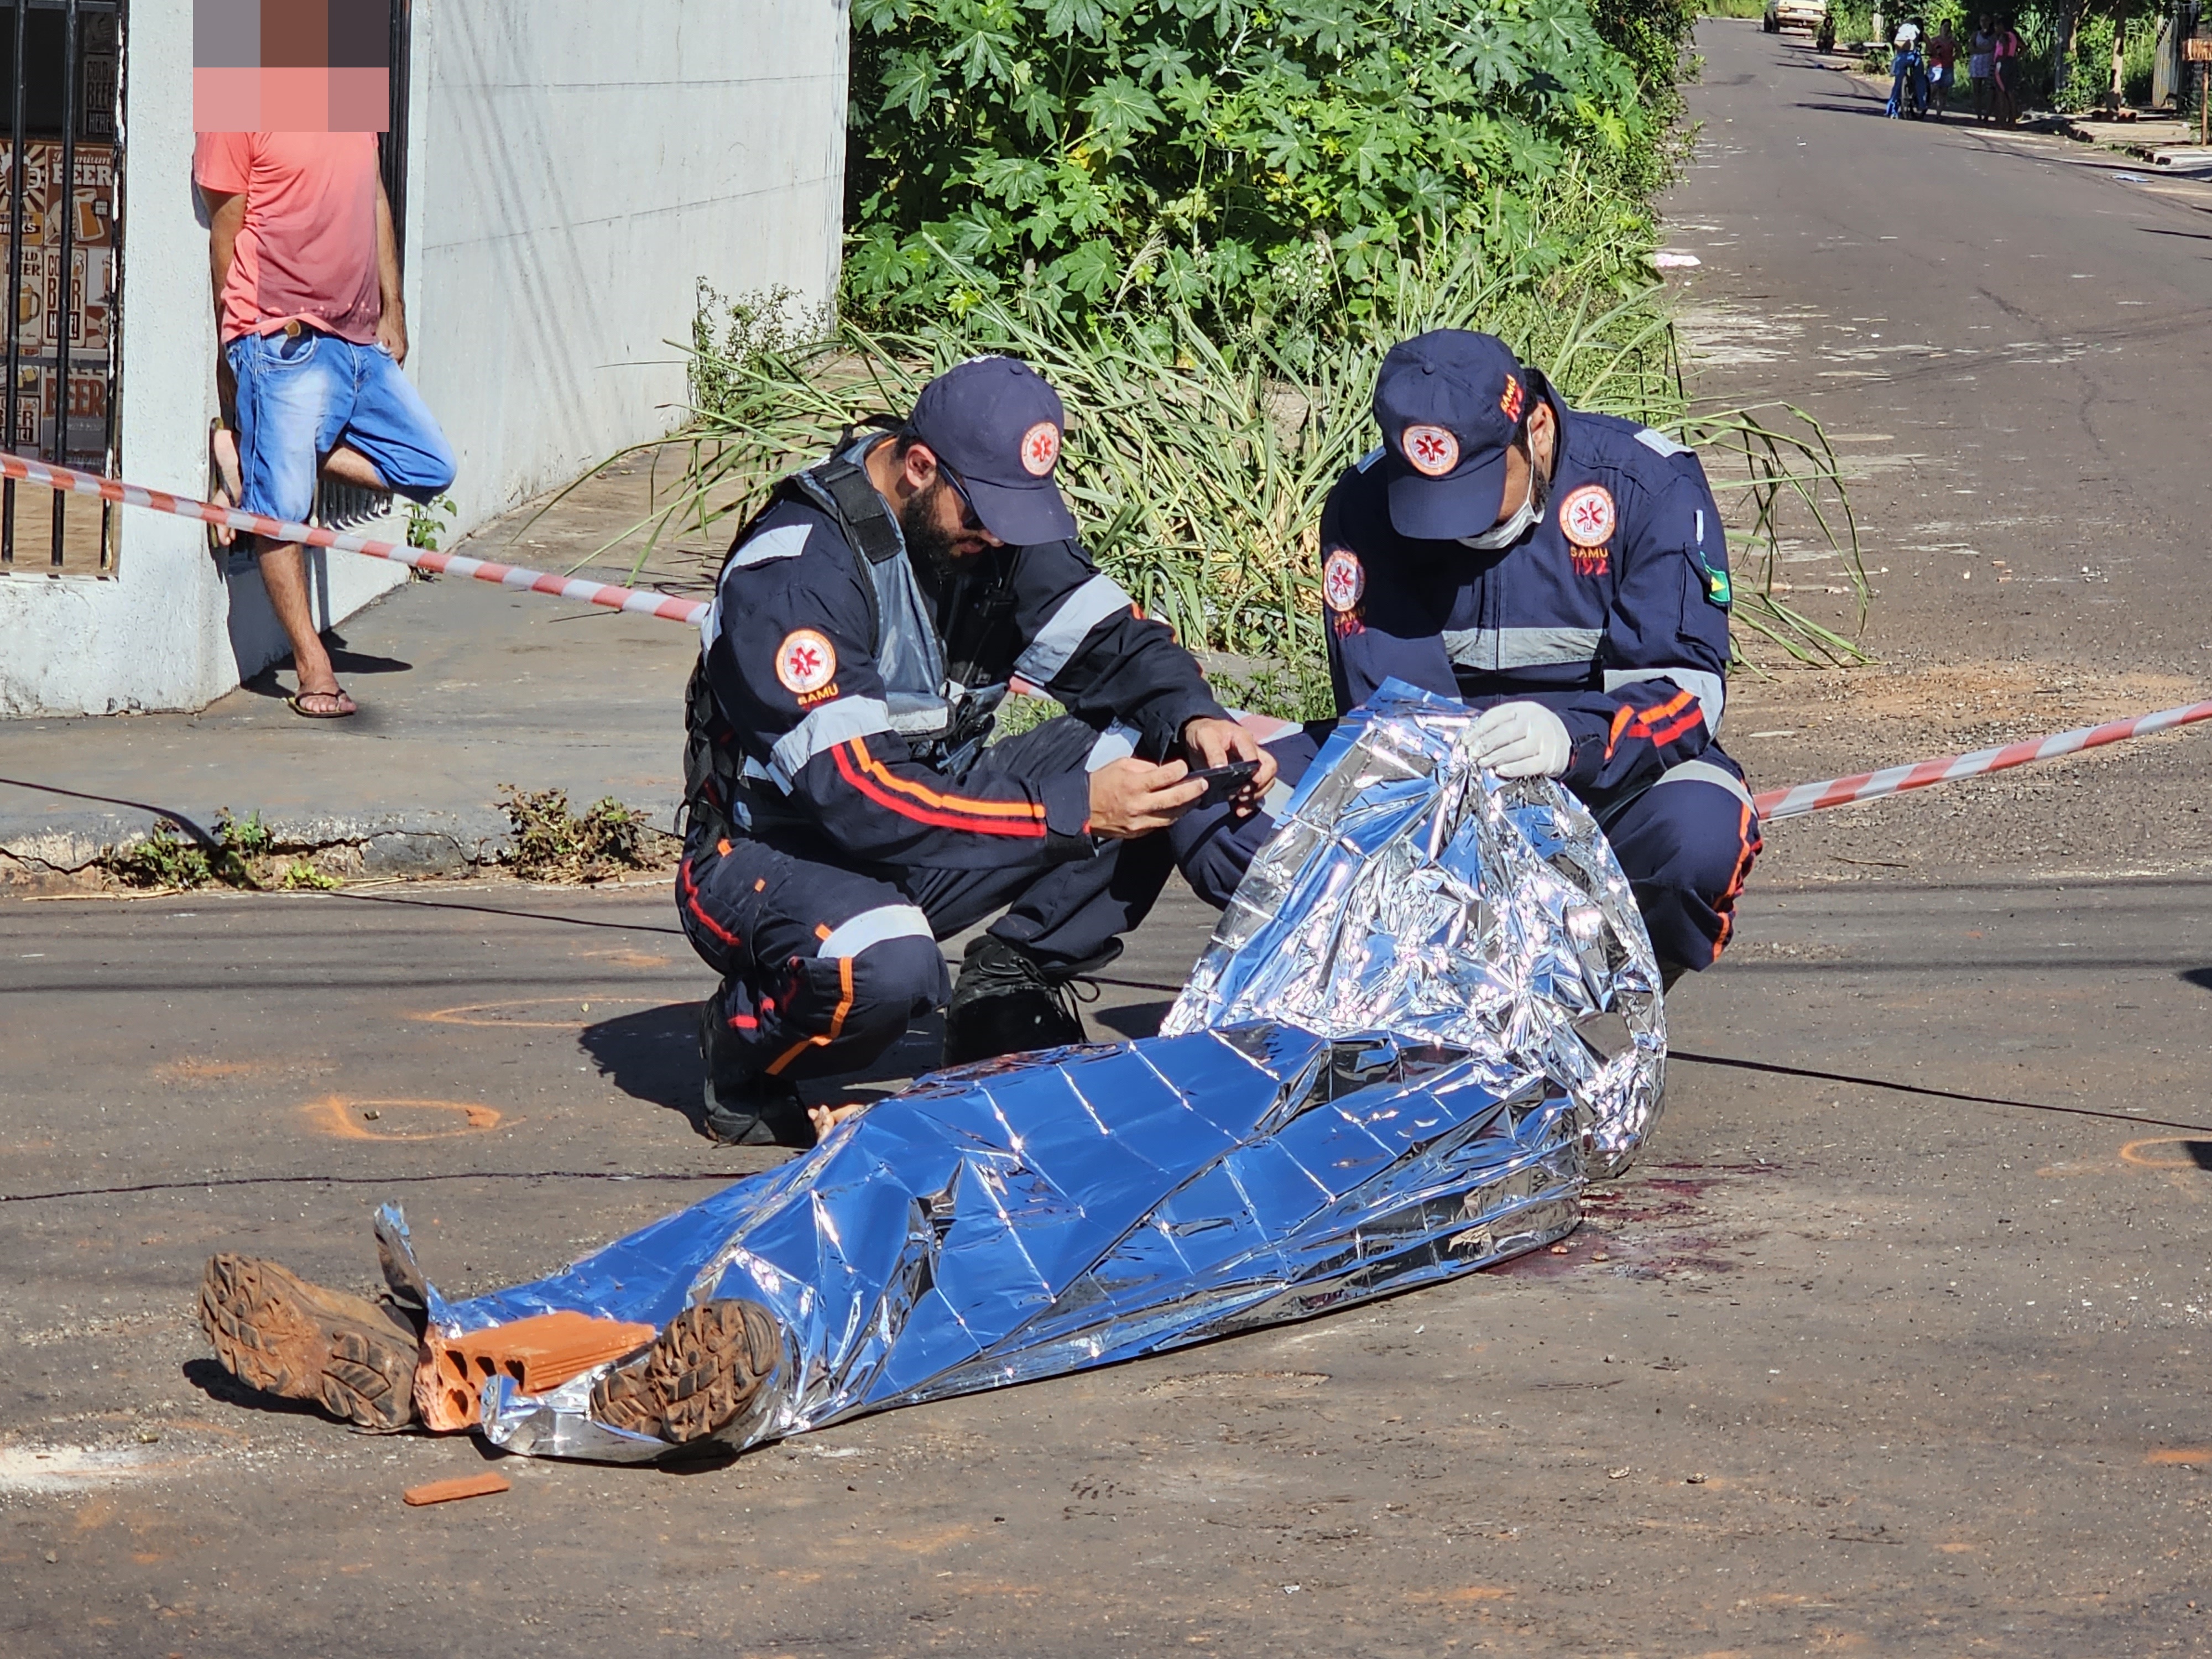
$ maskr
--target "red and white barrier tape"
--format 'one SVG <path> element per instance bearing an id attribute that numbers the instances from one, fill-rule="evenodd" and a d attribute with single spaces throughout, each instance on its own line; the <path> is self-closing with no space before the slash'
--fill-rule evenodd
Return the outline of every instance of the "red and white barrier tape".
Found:
<path id="1" fill-rule="evenodd" d="M 355 552 L 416 568 L 695 625 L 709 609 L 708 602 L 575 579 L 263 517 L 0 451 L 0 477 L 256 533 L 277 540 Z M 1983 775 L 2212 719 L 2212 702 L 2189 705 L 1978 751 L 1761 793 L 1753 800 L 1762 822 L 1768 823 Z M 1289 725 L 1247 715 L 1247 725 L 1268 724 L 1286 731 Z"/>
<path id="2" fill-rule="evenodd" d="M 297 543 L 353 552 L 437 573 L 447 574 L 696 626 L 709 607 L 705 601 L 581 580 L 264 517 L 0 451 L 0 477 L 248 532 L 281 542 Z"/>
<path id="3" fill-rule="evenodd" d="M 1770 823 L 1812 812 L 1990 773 L 2212 719 L 2212 702 L 2201 702 L 1969 753 L 1762 793 L 1753 798 L 1761 821 Z"/>

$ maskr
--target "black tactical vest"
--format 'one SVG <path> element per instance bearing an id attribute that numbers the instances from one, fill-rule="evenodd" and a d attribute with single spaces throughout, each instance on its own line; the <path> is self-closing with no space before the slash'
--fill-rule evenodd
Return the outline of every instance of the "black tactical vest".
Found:
<path id="1" fill-rule="evenodd" d="M 851 443 L 848 436 L 830 459 L 785 478 L 733 539 L 716 580 L 766 514 L 783 501 L 802 501 L 829 514 L 855 555 L 870 614 L 872 653 L 884 685 L 892 728 L 906 739 L 915 758 L 955 776 L 966 769 L 988 740 L 997 708 L 1008 691 L 1006 680 L 972 689 L 947 678 L 945 645 L 915 574 L 892 513 L 859 460 L 866 447 Z M 757 789 L 744 774 L 744 755 L 734 729 L 713 696 L 704 643 L 687 690 L 684 835 L 702 831 L 710 841 L 753 828 L 757 818 L 781 817 L 773 790 Z M 983 609 L 994 614 L 1006 608 L 1002 568 L 1000 580 L 981 599 Z"/>

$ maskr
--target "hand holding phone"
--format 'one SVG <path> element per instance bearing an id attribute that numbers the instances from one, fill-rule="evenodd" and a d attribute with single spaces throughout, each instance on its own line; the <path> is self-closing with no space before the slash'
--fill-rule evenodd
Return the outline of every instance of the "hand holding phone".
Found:
<path id="1" fill-rule="evenodd" d="M 1259 762 L 1239 760 L 1216 767 L 1193 770 L 1187 775 L 1185 781 L 1199 781 L 1206 783 L 1206 791 L 1192 805 L 1198 809 L 1225 803 L 1241 792 L 1259 770 Z"/>

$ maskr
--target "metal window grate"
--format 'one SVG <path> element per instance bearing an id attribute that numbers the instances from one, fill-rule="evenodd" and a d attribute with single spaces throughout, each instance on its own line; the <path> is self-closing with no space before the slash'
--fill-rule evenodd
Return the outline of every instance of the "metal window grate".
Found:
<path id="1" fill-rule="evenodd" d="M 0 159 L 0 214 L 7 246 L 4 375 L 0 400 L 7 448 L 82 469 L 112 472 L 117 465 L 121 226 L 121 106 L 126 0 L 0 0 L 0 85 L 7 88 L 6 144 Z M 0 568 L 101 575 L 113 569 L 114 521 L 111 505 L 0 483 Z"/>

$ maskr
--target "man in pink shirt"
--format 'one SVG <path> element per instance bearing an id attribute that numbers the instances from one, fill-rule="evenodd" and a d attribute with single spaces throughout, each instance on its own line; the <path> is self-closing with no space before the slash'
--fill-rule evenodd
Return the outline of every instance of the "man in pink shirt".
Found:
<path id="1" fill-rule="evenodd" d="M 428 502 L 452 483 L 454 459 L 437 422 L 398 368 L 408 351 L 394 230 L 377 166 L 376 138 L 371 133 L 201 133 L 195 147 L 194 175 L 209 214 L 211 272 L 222 353 L 218 384 L 235 438 L 240 508 L 293 522 L 309 517 L 318 471 L 344 483 Z M 292 645 L 298 687 L 289 706 L 307 718 L 339 718 L 357 711 L 337 680 L 311 615 L 301 546 L 256 538 L 263 582 Z"/>

